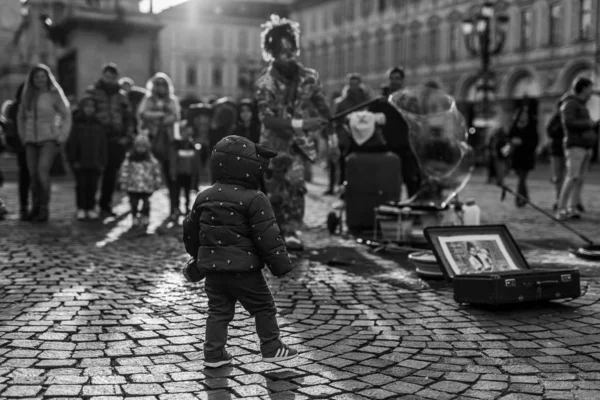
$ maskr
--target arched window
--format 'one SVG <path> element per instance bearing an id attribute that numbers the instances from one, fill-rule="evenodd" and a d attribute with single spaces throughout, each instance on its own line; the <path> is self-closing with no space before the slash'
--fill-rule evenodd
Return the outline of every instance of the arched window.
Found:
<path id="1" fill-rule="evenodd" d="M 399 25 L 395 25 L 393 29 L 393 37 L 392 50 L 393 56 L 391 64 L 400 65 L 405 62 L 405 43 L 406 45 L 404 27 Z"/>
<path id="2" fill-rule="evenodd" d="M 212 76 L 212 86 L 218 88 L 222 87 L 223 83 L 223 73 L 222 66 L 220 65 L 215 65 L 214 67 L 213 65 Z"/>
<path id="3" fill-rule="evenodd" d="M 186 85 L 189 86 L 196 86 L 197 84 L 197 69 L 195 65 L 188 65 L 186 68 Z"/>
<path id="4" fill-rule="evenodd" d="M 456 22 L 450 22 L 449 29 L 449 54 L 448 56 L 450 61 L 454 61 L 458 59 L 459 50 L 460 46 L 461 35 L 460 30 L 460 24 Z"/>
<path id="5" fill-rule="evenodd" d="M 562 27 L 562 18 L 563 8 L 561 3 L 557 2 L 550 6 L 549 13 L 549 45 L 558 45 L 561 43 L 563 30 Z"/>
<path id="6" fill-rule="evenodd" d="M 588 40 L 592 38 L 592 0 L 580 0 L 579 3 L 580 9 L 579 15 L 579 19 L 580 39 L 584 40 Z"/>
<path id="7" fill-rule="evenodd" d="M 429 63 L 433 64 L 439 61 L 440 49 L 440 35 L 439 24 L 435 24 L 431 26 L 429 34 Z"/>

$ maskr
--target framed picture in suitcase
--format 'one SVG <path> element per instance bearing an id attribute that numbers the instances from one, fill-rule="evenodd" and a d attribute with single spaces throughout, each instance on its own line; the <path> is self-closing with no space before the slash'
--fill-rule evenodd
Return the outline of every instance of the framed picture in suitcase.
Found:
<path id="1" fill-rule="evenodd" d="M 506 226 L 501 225 L 430 227 L 425 229 L 425 235 L 431 246 L 445 278 L 454 283 L 454 297 L 457 302 L 463 303 L 497 305 L 541 301 L 563 298 L 575 298 L 581 295 L 579 272 L 576 268 L 567 267 L 554 269 L 531 268 Z"/>

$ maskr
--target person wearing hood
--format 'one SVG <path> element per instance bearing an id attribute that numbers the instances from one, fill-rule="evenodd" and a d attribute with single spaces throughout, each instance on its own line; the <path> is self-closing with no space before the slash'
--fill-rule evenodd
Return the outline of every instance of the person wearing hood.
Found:
<path id="1" fill-rule="evenodd" d="M 35 222 L 46 222 L 49 218 L 49 207 L 51 188 L 50 171 L 55 158 L 59 152 L 61 146 L 68 138 L 71 128 L 72 120 L 68 101 L 62 89 L 47 66 L 42 64 L 32 67 L 29 73 L 23 91 L 21 103 L 18 110 L 17 121 L 18 130 L 21 140 L 25 147 L 27 163 L 32 183 L 32 203 L 31 220 Z"/>
<path id="2" fill-rule="evenodd" d="M 170 215 L 172 219 L 178 218 L 179 195 L 176 189 L 176 183 L 171 178 L 173 174 L 170 170 L 171 163 L 169 159 L 172 153 L 172 147 L 175 141 L 181 139 L 179 131 L 179 122 L 181 118 L 181 110 L 179 100 L 175 95 L 171 80 L 166 73 L 157 73 L 147 82 L 147 94 L 141 102 L 137 114 L 141 132 L 147 132 L 151 143 L 152 153 L 161 164 L 165 181 L 169 192 L 171 210 Z"/>
<path id="3" fill-rule="evenodd" d="M 260 143 L 278 152 L 278 156 L 273 159 L 265 176 L 265 186 L 287 246 L 291 250 L 299 250 L 304 247 L 297 235 L 303 224 L 305 208 L 305 160 L 315 161 L 316 155 L 316 147 L 312 138 L 320 134 L 328 125 L 328 120 L 331 116 L 327 99 L 323 92 L 318 72 L 305 67 L 298 63 L 300 36 L 299 24 L 272 14 L 270 21 L 263 25 L 262 39 L 263 59 L 270 64 L 256 84 L 257 89 L 256 96 L 260 118 L 263 125 Z"/>
<path id="4" fill-rule="evenodd" d="M 580 218 L 580 212 L 584 212 L 581 196 L 582 187 L 585 174 L 588 168 L 592 153 L 592 148 L 595 143 L 598 133 L 599 122 L 591 119 L 587 104 L 593 93 L 593 83 L 589 78 L 581 77 L 573 81 L 572 94 L 565 99 L 560 108 L 561 118 L 565 135 L 564 142 L 567 172 L 558 203 L 557 218 L 564 220 Z"/>
<path id="5" fill-rule="evenodd" d="M 381 90 L 382 96 L 387 97 L 393 93 L 399 90 L 404 88 L 405 72 L 403 68 L 398 66 L 396 66 L 389 69 L 386 74 L 388 78 L 388 84 L 382 85 Z"/>
<path id="6" fill-rule="evenodd" d="M 329 189 L 323 194 L 330 195 L 334 193 L 336 184 L 337 168 L 339 164 L 339 185 L 342 185 L 345 180 L 345 160 L 352 141 L 348 132 L 343 123 L 336 123 L 335 135 L 335 139 L 329 141 L 329 158 L 328 162 L 329 172 Z M 341 96 L 335 100 L 334 110 L 333 114 L 338 115 L 352 108 L 370 100 L 370 95 L 359 74 L 348 74 L 348 84 L 343 88 Z"/>
<path id="7" fill-rule="evenodd" d="M 106 131 L 108 141 L 107 156 L 107 163 L 101 182 L 101 193 L 99 202 L 102 218 L 116 216 L 112 209 L 112 199 L 117 183 L 118 171 L 125 157 L 128 146 L 132 143 L 134 134 L 134 116 L 132 107 L 126 95 L 119 86 L 119 70 L 117 65 L 113 63 L 102 66 L 102 76 L 97 83 L 87 88 L 85 95 L 93 97 L 97 105 L 97 117 L 104 127 Z"/>
<path id="8" fill-rule="evenodd" d="M 183 222 L 183 240 L 186 251 L 196 262 L 199 277 L 205 276 L 205 291 L 208 298 L 208 314 L 204 346 L 205 367 L 220 367 L 231 363 L 232 357 L 226 350 L 228 326 L 235 316 L 237 301 L 255 318 L 257 334 L 260 340 L 260 351 L 264 362 L 277 362 L 294 358 L 298 352 L 282 343 L 276 316 L 277 311 L 274 300 L 262 271 L 266 265 L 274 275 L 280 277 L 290 272 L 293 266 L 280 232 L 272 206 L 267 196 L 259 190 L 260 182 L 270 162 L 278 153 L 240 136 L 228 136 L 215 145 L 211 159 L 211 169 L 215 184 L 198 194 L 191 212 Z"/>
<path id="9" fill-rule="evenodd" d="M 67 157 L 74 172 L 76 184 L 76 198 L 77 212 L 76 216 L 78 220 L 95 220 L 99 218 L 96 209 L 96 194 L 101 173 L 107 163 L 107 137 L 105 128 L 96 116 L 97 105 L 95 99 L 91 96 L 84 96 L 81 100 L 77 109 L 73 115 L 73 128 L 67 144 Z"/>

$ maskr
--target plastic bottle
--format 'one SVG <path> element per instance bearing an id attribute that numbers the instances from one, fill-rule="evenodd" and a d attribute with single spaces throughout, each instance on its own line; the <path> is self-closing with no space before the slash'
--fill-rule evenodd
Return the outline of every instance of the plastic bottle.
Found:
<path id="1" fill-rule="evenodd" d="M 475 199 L 471 199 L 466 200 L 468 201 L 463 205 L 463 221 L 464 225 L 480 225 L 480 220 L 481 212 L 480 207 L 476 204 Z"/>

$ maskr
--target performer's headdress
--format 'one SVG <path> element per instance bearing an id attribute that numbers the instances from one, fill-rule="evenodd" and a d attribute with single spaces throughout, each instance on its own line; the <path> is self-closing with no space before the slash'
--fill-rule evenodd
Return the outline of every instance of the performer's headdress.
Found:
<path id="1" fill-rule="evenodd" d="M 273 60 L 276 53 L 281 45 L 281 41 L 285 39 L 289 40 L 295 51 L 296 55 L 299 55 L 300 33 L 300 24 L 285 18 L 282 18 L 277 15 L 273 14 L 267 22 L 261 25 L 262 30 L 261 37 L 261 42 L 263 53 L 263 58 L 267 63 Z"/>

